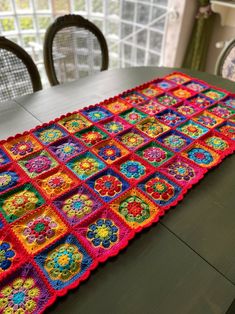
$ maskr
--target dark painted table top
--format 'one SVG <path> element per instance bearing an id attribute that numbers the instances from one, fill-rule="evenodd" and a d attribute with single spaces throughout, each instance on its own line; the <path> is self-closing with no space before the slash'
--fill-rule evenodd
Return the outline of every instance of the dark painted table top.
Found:
<path id="1" fill-rule="evenodd" d="M 204 179 L 191 189 L 182 202 L 164 216 L 159 223 L 136 237 L 124 251 L 98 268 L 85 283 L 61 299 L 50 309 L 47 313 L 79 313 L 88 314 L 92 313 L 133 314 L 151 313 L 168 314 L 224 314 L 227 310 L 231 311 L 231 304 L 235 295 L 235 194 L 235 156 L 229 156 L 221 164 L 206 175 Z M 98 102 L 159 76 L 163 76 L 177 69 L 149 67 L 133 68 L 107 71 L 75 82 L 51 88 L 4 103 L 0 103 L 0 139 L 22 132 L 42 123 L 47 122 L 61 115 Z M 204 80 L 213 85 L 224 88 L 235 93 L 235 85 L 231 82 L 209 74 L 185 70 L 179 70 Z"/>

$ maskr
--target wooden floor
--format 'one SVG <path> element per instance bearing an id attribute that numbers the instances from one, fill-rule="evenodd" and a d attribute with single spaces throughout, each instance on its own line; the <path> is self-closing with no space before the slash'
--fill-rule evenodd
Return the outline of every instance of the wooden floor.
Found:
<path id="1" fill-rule="evenodd" d="M 104 264 L 94 271 L 90 278 L 78 288 L 59 300 L 48 312 L 70 314 L 74 313 L 91 314 L 97 313 L 108 314 L 208 314 L 231 314 L 235 313 L 233 302 L 235 293 L 235 160 L 234 155 L 225 159 L 219 166 L 208 173 L 204 179 L 200 182 L 189 192 L 181 203 L 167 213 L 160 222 L 136 237 L 124 251 Z M 0 104 L 0 139 L 20 133 L 42 123 L 47 122 L 61 115 L 101 101 L 116 94 L 152 79 L 170 73 L 173 69 L 148 67 L 107 71 L 79 81 L 52 88 L 8 102 Z M 234 83 L 204 73 L 185 71 L 184 72 L 231 91 L 235 92 L 235 87 Z"/>

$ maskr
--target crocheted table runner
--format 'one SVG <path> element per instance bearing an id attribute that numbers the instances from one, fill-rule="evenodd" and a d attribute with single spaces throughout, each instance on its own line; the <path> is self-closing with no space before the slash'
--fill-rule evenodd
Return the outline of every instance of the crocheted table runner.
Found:
<path id="1" fill-rule="evenodd" d="M 0 313 L 40 313 L 55 301 L 56 297 L 64 295 L 68 290 L 75 287 L 89 276 L 90 271 L 128 245 L 128 241 L 138 232 L 156 222 L 165 211 L 178 203 L 189 189 L 202 178 L 208 170 L 221 162 L 223 158 L 235 150 L 235 97 L 227 92 L 181 73 L 174 72 L 166 77 L 154 80 L 101 103 L 66 115 L 32 130 L 0 142 Z"/>

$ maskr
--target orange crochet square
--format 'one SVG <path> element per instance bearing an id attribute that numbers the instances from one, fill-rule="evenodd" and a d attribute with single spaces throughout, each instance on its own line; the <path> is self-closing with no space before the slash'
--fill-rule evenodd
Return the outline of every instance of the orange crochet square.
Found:
<path id="1" fill-rule="evenodd" d="M 37 183 L 43 191 L 47 196 L 48 198 L 52 199 L 59 196 L 65 192 L 71 189 L 77 185 L 78 181 L 75 176 L 74 176 L 67 171 L 63 170 L 52 171 L 54 172 L 47 173 L 39 179 L 38 178 Z"/>
<path id="2" fill-rule="evenodd" d="M 137 128 L 147 135 L 152 138 L 155 138 L 170 129 L 171 128 L 161 123 L 156 119 L 154 117 L 150 117 L 143 120 L 137 124 Z"/>
<path id="3" fill-rule="evenodd" d="M 121 113 L 122 112 L 130 108 L 130 105 L 129 105 L 123 101 L 122 101 L 119 99 L 116 100 L 105 105 L 106 108 L 111 112 L 115 114 Z"/>
<path id="4" fill-rule="evenodd" d="M 37 252 L 60 237 L 60 236 L 64 235 L 67 230 L 67 227 L 54 210 L 49 206 L 44 206 L 36 211 L 24 217 L 13 224 L 12 228 L 15 234 L 21 242 L 26 250 L 31 254 L 33 254 Z"/>
<path id="5" fill-rule="evenodd" d="M 133 188 L 114 201 L 110 205 L 111 209 L 123 219 L 131 228 L 136 229 L 147 225 L 151 223 L 156 217 L 159 214 L 160 210 L 154 202 L 153 202 L 137 189 Z"/>
<path id="6" fill-rule="evenodd" d="M 19 137 L 18 137 L 8 142 L 7 142 L 3 145 L 4 147 L 13 159 L 17 160 L 30 154 L 39 151 L 42 147 L 42 146 L 31 134 Z"/>
<path id="7" fill-rule="evenodd" d="M 68 131 L 72 133 L 74 133 L 92 125 L 93 124 L 80 114 L 79 113 L 77 114 L 73 114 L 66 117 L 58 121 L 57 123 L 62 126 Z"/>

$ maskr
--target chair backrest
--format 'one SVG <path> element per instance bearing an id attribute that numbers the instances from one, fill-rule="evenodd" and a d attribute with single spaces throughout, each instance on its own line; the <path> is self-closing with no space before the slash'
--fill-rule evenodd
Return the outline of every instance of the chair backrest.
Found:
<path id="1" fill-rule="evenodd" d="M 217 61 L 215 70 L 215 74 L 223 77 L 224 78 L 234 81 L 235 81 L 235 38 L 227 43 L 221 52 L 219 56 Z"/>
<path id="2" fill-rule="evenodd" d="M 95 72 L 106 70 L 108 67 L 109 60 L 107 43 L 101 31 L 91 22 L 79 15 L 66 15 L 57 18 L 47 30 L 44 41 L 44 62 L 48 78 L 52 86 L 55 85 L 87 76 Z"/>
<path id="3" fill-rule="evenodd" d="M 37 68 L 31 57 L 30 57 L 26 51 L 15 43 L 5 38 L 0 36 L 0 101 L 4 101 L 9 100 L 21 95 L 29 94 L 42 89 L 41 79 Z"/>

